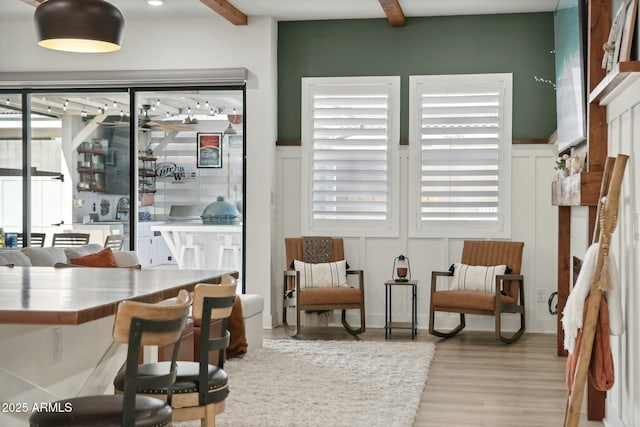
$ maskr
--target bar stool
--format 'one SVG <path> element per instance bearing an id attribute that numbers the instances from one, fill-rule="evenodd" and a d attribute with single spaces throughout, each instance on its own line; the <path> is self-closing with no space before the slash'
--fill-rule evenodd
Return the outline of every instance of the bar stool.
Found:
<path id="1" fill-rule="evenodd" d="M 218 236 L 220 241 L 219 247 L 218 262 L 218 269 L 231 268 L 241 273 L 242 268 L 241 253 L 241 246 L 233 242 L 233 234 L 222 234 Z M 225 262 L 225 255 L 227 253 L 231 256 L 233 263 L 230 267 L 226 267 L 229 265 Z"/>
<path id="2" fill-rule="evenodd" d="M 122 393 L 115 395 L 101 395 L 77 397 L 56 402 L 55 407 L 63 410 L 35 412 L 30 416 L 29 422 L 31 427 L 90 426 L 118 427 L 138 425 L 164 427 L 172 426 L 172 385 L 176 377 L 176 359 L 179 348 L 179 339 L 187 317 L 192 300 L 187 290 L 181 290 L 174 304 L 162 305 L 131 301 L 124 301 L 118 305 L 113 332 L 114 341 L 128 344 L 127 358 L 122 371 L 123 381 Z M 165 371 L 151 374 L 145 377 L 138 375 L 138 355 L 143 345 L 164 345 L 175 344 L 172 358 Z M 136 394 L 138 389 L 155 389 L 161 387 L 169 390 L 166 401 Z"/>
<path id="3" fill-rule="evenodd" d="M 202 268 L 204 264 L 204 259 L 201 244 L 194 239 L 194 235 L 189 233 L 185 235 L 185 241 L 182 245 L 180 251 L 180 268 L 185 268 L 186 264 L 186 257 L 187 251 L 193 251 L 194 265 L 196 269 Z"/>

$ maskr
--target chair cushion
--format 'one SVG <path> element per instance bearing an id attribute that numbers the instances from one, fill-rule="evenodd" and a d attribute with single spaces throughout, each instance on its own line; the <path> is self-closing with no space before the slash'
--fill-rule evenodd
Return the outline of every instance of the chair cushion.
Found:
<path id="1" fill-rule="evenodd" d="M 198 386 L 199 362 L 178 361 L 177 364 L 177 377 L 172 389 L 174 394 L 185 393 L 198 393 Z M 208 365 L 208 390 L 211 391 L 226 389 L 228 378 L 225 371 L 213 365 Z M 170 368 L 170 362 L 147 363 L 139 366 L 138 373 L 139 377 L 156 376 L 168 373 Z M 116 390 L 120 391 L 124 390 L 124 370 L 121 370 L 116 376 L 114 380 L 114 386 Z M 143 389 L 139 390 L 140 393 L 149 394 L 166 394 L 168 388 L 164 387 L 149 389 Z"/>
<path id="2" fill-rule="evenodd" d="M 454 267 L 453 278 L 450 287 L 451 290 L 476 291 L 494 293 L 495 291 L 496 276 L 505 274 L 507 267 L 506 265 L 484 266 L 469 265 L 455 262 Z"/>
<path id="3" fill-rule="evenodd" d="M 74 265 L 79 265 L 91 267 L 118 267 L 118 264 L 112 252 L 111 248 L 108 247 L 96 253 L 76 258 L 71 258 L 70 263 Z"/>
<path id="4" fill-rule="evenodd" d="M 449 291 L 437 291 L 432 294 L 433 302 L 434 306 L 476 310 L 495 310 L 495 293 L 490 293 L 474 291 L 467 291 L 451 290 Z M 500 295 L 501 301 L 506 304 L 516 304 L 516 300 L 510 296 Z"/>
<path id="5" fill-rule="evenodd" d="M 34 412 L 29 419 L 30 425 L 39 427 L 54 426 L 97 426 L 106 427 L 111 426 L 118 427 L 122 426 L 122 419 L 123 395 L 100 395 L 68 399 L 56 402 L 61 410 L 45 412 Z M 136 396 L 136 427 L 162 427 L 171 425 L 172 415 L 172 408 L 161 400 L 144 396 Z"/>
<path id="6" fill-rule="evenodd" d="M 62 248 L 54 247 L 28 247 L 20 250 L 30 259 L 32 266 L 40 266 L 51 267 L 58 263 L 67 263 L 67 258 Z"/>
<path id="7" fill-rule="evenodd" d="M 339 287 L 341 288 L 311 288 L 301 289 L 298 298 L 299 305 L 337 304 L 359 304 L 362 300 L 361 290 L 357 288 Z"/>
<path id="8" fill-rule="evenodd" d="M 294 269 L 300 272 L 300 288 L 307 288 L 334 287 L 347 287 L 346 260 L 334 262 L 312 264 L 296 260 L 294 262 Z"/>
<path id="9" fill-rule="evenodd" d="M 0 265 L 7 265 L 12 264 L 16 266 L 31 266 L 32 264 L 30 259 L 24 254 L 18 250 L 5 250 L 0 252 Z"/>

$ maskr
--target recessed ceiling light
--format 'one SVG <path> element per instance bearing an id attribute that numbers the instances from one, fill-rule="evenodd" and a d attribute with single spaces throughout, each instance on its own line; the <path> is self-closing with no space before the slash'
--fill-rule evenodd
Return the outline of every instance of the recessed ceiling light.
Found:
<path id="1" fill-rule="evenodd" d="M 165 3 L 161 0 L 149 0 L 147 1 L 148 5 L 153 6 L 161 6 Z"/>

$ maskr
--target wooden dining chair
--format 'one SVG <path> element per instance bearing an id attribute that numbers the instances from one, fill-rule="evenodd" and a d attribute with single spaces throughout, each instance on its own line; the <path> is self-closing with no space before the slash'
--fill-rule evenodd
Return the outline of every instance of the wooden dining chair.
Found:
<path id="1" fill-rule="evenodd" d="M 176 359 L 179 347 L 179 339 L 186 320 L 192 300 L 188 292 L 181 290 L 174 304 L 163 305 L 129 301 L 123 301 L 118 305 L 113 332 L 114 341 L 128 345 L 127 356 L 123 372 L 123 380 L 124 386 L 121 394 L 77 397 L 55 402 L 55 408 L 71 408 L 67 410 L 44 412 L 34 412 L 29 419 L 30 427 L 87 426 L 117 427 L 124 426 L 152 426 L 163 427 L 172 425 L 171 389 L 176 373 Z M 174 352 L 172 361 L 167 363 L 167 370 L 159 375 L 139 376 L 138 353 L 144 345 L 164 345 L 174 343 Z M 137 394 L 136 390 L 163 387 L 169 390 L 166 401 Z"/>
<path id="2" fill-rule="evenodd" d="M 30 233 L 30 247 L 44 247 L 46 237 L 46 233 Z M 23 247 L 24 241 L 23 233 L 17 233 L 17 247 L 19 248 Z"/>
<path id="3" fill-rule="evenodd" d="M 123 250 L 122 249 L 127 236 L 116 234 L 118 235 L 108 235 L 105 240 L 104 247 L 107 248 L 107 247 L 111 248 L 114 252 Z"/>
<path id="4" fill-rule="evenodd" d="M 202 325 L 199 361 L 178 361 L 176 381 L 173 386 L 173 397 L 170 402 L 173 409 L 173 421 L 200 420 L 201 427 L 210 427 L 215 425 L 215 415 L 224 411 L 224 402 L 229 393 L 227 373 L 223 370 L 225 350 L 229 343 L 230 336 L 226 326 L 235 300 L 237 283 L 228 284 L 198 284 L 194 287 L 192 317 Z M 157 362 L 141 365 L 138 371 L 139 376 L 156 375 L 169 372 L 170 362 Z M 171 397 L 170 387 L 156 387 L 152 388 L 138 387 L 138 393 L 166 401 Z M 115 393 L 122 393 L 126 384 L 125 375 L 121 371 L 114 380 Z M 223 322 L 218 335 L 213 337 L 210 329 L 211 321 L 219 318 Z M 217 350 L 219 355 L 217 366 L 208 363 L 208 353 Z"/>
<path id="5" fill-rule="evenodd" d="M 90 234 L 86 233 L 53 233 L 52 247 L 71 247 L 82 246 L 88 244 L 90 238 Z"/>

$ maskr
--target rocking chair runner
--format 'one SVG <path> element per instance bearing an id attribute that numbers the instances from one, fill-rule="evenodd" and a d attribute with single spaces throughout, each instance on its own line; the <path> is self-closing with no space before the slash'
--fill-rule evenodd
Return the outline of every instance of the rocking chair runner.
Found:
<path id="1" fill-rule="evenodd" d="M 303 238 L 285 238 L 285 246 L 287 269 L 284 273 L 284 291 L 283 324 L 292 337 L 301 332 L 300 315 L 301 311 L 342 310 L 342 323 L 348 333 L 355 336 L 365 331 L 364 280 L 363 270 L 347 270 L 347 276 L 354 275 L 358 277 L 358 287 L 300 288 L 300 274 L 291 267 L 294 260 L 304 261 L 303 256 Z M 343 239 L 334 237 L 331 242 L 331 249 L 330 262 L 344 260 Z M 347 309 L 356 309 L 360 311 L 360 328 L 354 328 L 346 321 L 346 313 Z M 296 316 L 296 326 L 292 327 L 288 325 L 287 314 L 287 308 L 295 308 Z"/>
<path id="2" fill-rule="evenodd" d="M 511 269 L 511 274 L 496 275 L 495 293 L 460 290 L 437 290 L 437 277 L 442 276 L 453 276 L 453 272 L 432 272 L 429 326 L 429 332 L 433 335 L 445 338 L 454 336 L 465 327 L 465 314 L 495 315 L 495 335 L 496 339 L 506 343 L 512 343 L 521 337 L 525 330 L 525 310 L 523 277 L 520 273 L 524 243 L 507 241 L 464 241 L 461 263 L 474 266 L 483 266 L 506 265 Z M 460 317 L 460 324 L 449 332 L 442 332 L 435 329 L 435 311 L 459 313 Z M 519 313 L 521 326 L 514 334 L 508 337 L 503 336 L 501 332 L 501 313 Z"/>

